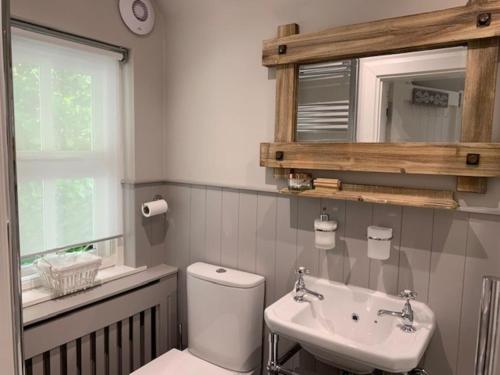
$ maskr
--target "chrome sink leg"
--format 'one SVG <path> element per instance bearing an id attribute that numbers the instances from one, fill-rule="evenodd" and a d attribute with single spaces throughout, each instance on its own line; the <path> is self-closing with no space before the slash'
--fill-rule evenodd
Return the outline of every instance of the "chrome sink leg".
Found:
<path id="1" fill-rule="evenodd" d="M 268 362 L 266 368 L 268 375 L 300 375 L 293 371 L 283 368 L 282 365 L 295 355 L 301 348 L 298 344 L 285 353 L 280 357 L 278 357 L 278 351 L 279 335 L 270 332 L 269 337 L 269 357 Z"/>
<path id="2" fill-rule="evenodd" d="M 429 375 L 429 373 L 425 370 L 420 368 L 416 368 L 408 373 L 410 374 L 408 375 Z"/>
<path id="3" fill-rule="evenodd" d="M 268 375 L 277 375 L 279 374 L 278 365 L 278 347 L 279 337 L 277 334 L 271 333 L 269 335 L 269 356 L 268 360 L 267 369 Z"/>

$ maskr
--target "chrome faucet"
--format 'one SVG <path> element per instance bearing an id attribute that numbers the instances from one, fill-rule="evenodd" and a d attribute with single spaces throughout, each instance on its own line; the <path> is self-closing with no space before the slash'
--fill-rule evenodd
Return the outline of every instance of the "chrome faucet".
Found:
<path id="1" fill-rule="evenodd" d="M 324 296 L 321 294 L 308 289 L 306 287 L 304 279 L 304 275 L 310 272 L 304 267 L 299 267 L 296 272 L 298 276 L 296 283 L 295 281 L 294 294 L 295 292 L 294 300 L 297 302 L 305 302 L 304 295 L 312 295 L 320 300 L 324 300 Z"/>
<path id="2" fill-rule="evenodd" d="M 388 310 L 384 310 L 382 309 L 378 311 L 378 316 L 388 315 L 398 317 L 403 320 L 403 324 L 401 328 L 404 332 L 411 333 L 415 332 L 415 329 L 413 325 L 414 319 L 414 313 L 411 305 L 410 300 L 415 300 L 417 296 L 417 293 L 410 290 L 404 290 L 400 293 L 400 297 L 406 299 L 406 302 L 401 312 L 392 311 Z"/>

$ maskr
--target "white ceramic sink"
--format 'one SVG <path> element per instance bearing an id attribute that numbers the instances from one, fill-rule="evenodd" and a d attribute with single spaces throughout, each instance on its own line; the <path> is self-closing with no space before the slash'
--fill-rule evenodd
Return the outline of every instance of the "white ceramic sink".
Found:
<path id="1" fill-rule="evenodd" d="M 407 333 L 401 330 L 402 320 L 398 317 L 376 315 L 379 309 L 401 311 L 405 301 L 400 298 L 371 290 L 305 276 L 306 287 L 325 296 L 324 300 L 320 301 L 312 296 L 307 296 L 305 302 L 299 303 L 293 299 L 293 291 L 265 309 L 265 320 L 270 331 L 299 343 L 304 348 L 320 360 L 357 374 L 371 374 L 374 369 L 400 373 L 407 372 L 417 367 L 427 347 L 435 328 L 434 314 L 426 304 L 412 300 L 415 333 Z"/>

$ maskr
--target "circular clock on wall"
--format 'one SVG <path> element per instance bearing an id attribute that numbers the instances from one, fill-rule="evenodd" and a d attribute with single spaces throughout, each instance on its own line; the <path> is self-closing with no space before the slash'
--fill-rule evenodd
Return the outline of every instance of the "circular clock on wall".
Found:
<path id="1" fill-rule="evenodd" d="M 119 7 L 122 20 L 133 33 L 140 35 L 145 35 L 150 33 L 153 29 L 155 17 L 153 7 L 150 0 L 119 0 Z"/>

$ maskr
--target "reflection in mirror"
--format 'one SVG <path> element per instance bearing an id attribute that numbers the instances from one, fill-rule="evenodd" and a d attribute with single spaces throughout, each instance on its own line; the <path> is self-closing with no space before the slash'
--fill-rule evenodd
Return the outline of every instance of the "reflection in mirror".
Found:
<path id="1" fill-rule="evenodd" d="M 352 142 L 355 138 L 355 107 L 357 84 L 357 60 L 346 60 L 342 61 L 314 64 L 302 65 L 299 68 L 298 103 L 297 114 L 297 128 L 296 141 L 333 141 Z"/>
<path id="2" fill-rule="evenodd" d="M 438 142 L 451 143 L 458 142 L 460 138 L 461 117 L 465 79 L 467 48 L 463 47 L 450 48 L 374 57 L 322 64 L 302 65 L 299 70 L 298 108 L 297 121 L 297 141 L 370 142 Z"/>

